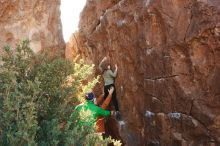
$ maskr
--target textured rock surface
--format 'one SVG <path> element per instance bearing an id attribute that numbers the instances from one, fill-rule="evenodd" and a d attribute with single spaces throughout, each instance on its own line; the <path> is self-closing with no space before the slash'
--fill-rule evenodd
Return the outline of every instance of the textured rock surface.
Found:
<path id="1" fill-rule="evenodd" d="M 220 142 L 220 0 L 88 0 L 86 5 L 81 15 L 80 30 L 69 44 L 67 54 L 72 55 L 79 54 L 87 60 L 96 64 L 105 56 L 110 56 L 112 64 L 118 63 L 119 69 L 119 73 L 116 83 L 119 102 L 123 117 L 123 125 L 118 127 L 119 133 L 126 145 L 148 145 L 175 146 L 179 145 L 184 146 L 217 146 Z"/>
<path id="2" fill-rule="evenodd" d="M 26 39 L 31 40 L 31 46 L 36 53 L 44 48 L 64 48 L 65 45 L 62 34 L 62 28 L 60 18 L 60 0 L 55 0 L 51 1 L 47 0 L 0 0 L 0 49 L 7 44 L 13 46 L 21 40 Z"/>

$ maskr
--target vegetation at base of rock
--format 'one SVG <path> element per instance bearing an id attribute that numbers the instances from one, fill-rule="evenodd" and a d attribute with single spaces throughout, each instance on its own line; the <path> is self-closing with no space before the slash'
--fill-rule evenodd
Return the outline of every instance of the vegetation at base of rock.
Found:
<path id="1" fill-rule="evenodd" d="M 14 49 L 9 46 L 5 47 L 0 59 L 0 145 L 9 146 L 21 145 L 24 146 L 33 146 L 38 145 L 42 146 L 77 145 L 106 145 L 113 142 L 116 146 L 121 143 L 110 138 L 103 139 L 100 135 L 94 133 L 94 127 L 83 127 L 78 124 L 77 115 L 73 110 L 76 104 L 83 100 L 82 95 L 93 87 L 98 81 L 98 77 L 89 82 L 85 82 L 92 73 L 93 66 L 85 64 L 83 61 L 73 63 L 61 57 L 60 53 L 51 57 L 48 52 L 40 54 L 34 54 L 29 46 L 29 41 L 23 41 Z"/>

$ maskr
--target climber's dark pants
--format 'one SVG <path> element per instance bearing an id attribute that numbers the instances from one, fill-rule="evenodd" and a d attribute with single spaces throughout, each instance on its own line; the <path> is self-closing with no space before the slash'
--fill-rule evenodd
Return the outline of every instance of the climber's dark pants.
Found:
<path id="1" fill-rule="evenodd" d="M 111 85 L 105 85 L 104 88 L 104 99 L 106 99 L 108 95 L 108 89 L 109 91 L 110 87 L 114 87 L 114 90 L 112 94 L 112 102 L 114 106 L 116 111 L 119 111 L 118 102 L 117 103 L 116 93 L 116 89 L 114 84 L 109 84 Z"/>

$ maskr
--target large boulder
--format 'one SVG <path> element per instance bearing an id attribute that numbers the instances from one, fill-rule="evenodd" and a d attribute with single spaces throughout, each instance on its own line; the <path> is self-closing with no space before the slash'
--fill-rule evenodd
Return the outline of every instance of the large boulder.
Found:
<path id="1" fill-rule="evenodd" d="M 186 146 L 190 145 L 217 146 L 220 142 L 220 53 L 220 0 L 87 0 L 87 4 L 81 14 L 80 27 L 79 33 L 76 34 L 69 43 L 68 50 L 69 57 L 79 54 L 86 60 L 97 65 L 104 56 L 109 56 L 113 65 L 118 63 L 119 69 L 116 83 L 119 103 L 123 119 L 119 124 L 117 130 L 126 145 L 150 145 L 173 146 L 179 145 Z"/>

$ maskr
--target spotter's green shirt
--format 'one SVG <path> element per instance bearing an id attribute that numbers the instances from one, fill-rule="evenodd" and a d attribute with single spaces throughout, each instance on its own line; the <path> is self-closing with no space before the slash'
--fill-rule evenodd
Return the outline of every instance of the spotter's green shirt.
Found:
<path id="1" fill-rule="evenodd" d="M 96 120 L 98 116 L 108 116 L 112 113 L 110 111 L 106 110 L 103 109 L 97 106 L 92 102 L 94 101 L 87 101 L 86 103 L 78 105 L 79 106 L 76 106 L 75 110 L 79 112 L 80 122 L 81 125 L 89 126 L 93 126 L 91 125 L 95 124 Z"/>

